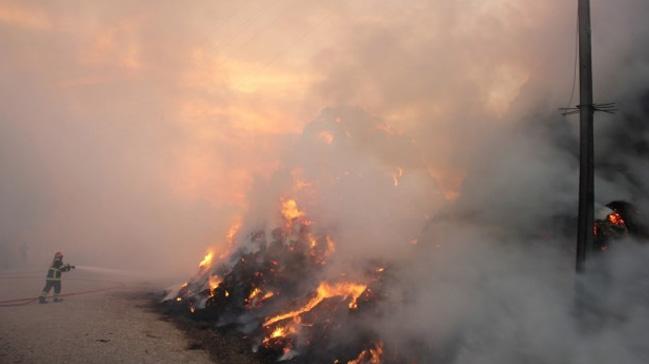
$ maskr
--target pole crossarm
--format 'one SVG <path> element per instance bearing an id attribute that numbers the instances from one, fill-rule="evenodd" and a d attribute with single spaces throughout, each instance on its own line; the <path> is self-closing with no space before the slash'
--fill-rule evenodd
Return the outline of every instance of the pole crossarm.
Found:
<path id="1" fill-rule="evenodd" d="M 619 110 L 616 103 L 606 103 L 602 104 L 596 104 L 586 105 L 592 107 L 594 112 L 604 112 L 610 114 L 614 114 Z M 584 106 L 585 105 L 576 105 L 573 107 L 567 107 L 559 108 L 563 116 L 565 116 L 580 113 Z"/>

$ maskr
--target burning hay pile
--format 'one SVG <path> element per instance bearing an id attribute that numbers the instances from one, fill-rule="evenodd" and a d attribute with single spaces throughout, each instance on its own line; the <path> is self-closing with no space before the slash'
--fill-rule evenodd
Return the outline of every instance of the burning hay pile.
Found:
<path id="1" fill-rule="evenodd" d="M 223 253 L 209 252 L 200 264 L 198 273 L 188 282 L 168 294 L 164 301 L 198 320 L 213 322 L 218 329 L 234 329 L 250 340 L 253 350 L 268 358 L 283 361 L 314 363 L 383 363 L 383 343 L 379 335 L 366 325 L 370 318 L 380 314 L 376 303 L 380 298 L 385 279 L 385 267 L 375 262 L 368 262 L 360 272 L 339 273 L 333 278 L 326 269 L 335 251 L 335 242 L 331 236 L 317 232 L 315 225 L 299 208 L 295 200 L 282 200 L 281 223 L 267 234 L 265 230 L 254 231 L 243 236 L 239 231 L 239 223 L 233 226 L 227 236 L 228 248 Z"/>

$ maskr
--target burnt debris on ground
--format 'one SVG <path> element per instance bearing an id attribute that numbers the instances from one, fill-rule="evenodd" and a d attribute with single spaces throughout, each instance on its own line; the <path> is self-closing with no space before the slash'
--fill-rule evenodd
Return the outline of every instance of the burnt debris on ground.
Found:
<path id="1" fill-rule="evenodd" d="M 229 250 L 220 254 L 211 251 L 200 264 L 198 273 L 189 281 L 169 291 L 161 301 L 166 314 L 174 319 L 222 361 L 231 362 L 265 362 L 286 361 L 292 363 L 350 363 L 354 364 L 391 362 L 380 336 L 369 323 L 382 314 L 379 303 L 389 268 L 377 261 L 363 262 L 355 272 L 339 272 L 333 275 L 326 269 L 335 251 L 335 243 L 329 235 L 317 232 L 312 221 L 299 210 L 295 201 L 286 199 L 282 206 L 283 224 L 273 229 L 268 236 L 264 230 L 254 231 L 238 242 L 236 231 L 229 234 Z M 226 360 L 227 354 L 236 356 Z"/>

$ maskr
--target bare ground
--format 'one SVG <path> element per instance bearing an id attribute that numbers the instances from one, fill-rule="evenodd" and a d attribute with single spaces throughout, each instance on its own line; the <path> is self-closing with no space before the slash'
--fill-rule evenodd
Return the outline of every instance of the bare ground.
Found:
<path id="1" fill-rule="evenodd" d="M 115 288 L 107 291 L 66 297 L 63 302 L 41 305 L 35 303 L 14 307 L 0 307 L 0 363 L 205 363 L 245 363 L 245 361 L 229 361 L 226 356 L 213 352 L 211 356 L 206 350 L 205 335 L 187 335 L 176 324 L 151 309 L 151 293 L 157 289 L 152 284 L 125 284 L 103 278 L 87 279 L 63 278 L 63 293 L 67 293 L 106 288 Z M 0 274 L 0 301 L 38 295 L 43 284 L 43 273 L 29 277 L 11 277 Z"/>
<path id="2" fill-rule="evenodd" d="M 266 364 L 273 363 L 276 361 L 252 352 L 252 344 L 240 333 L 233 330 L 215 330 L 213 326 L 208 322 L 192 320 L 185 316 L 174 313 L 156 304 L 154 309 L 164 314 L 165 319 L 175 323 L 178 328 L 184 332 L 194 345 L 199 345 L 209 351 L 210 355 L 214 361 L 218 363 L 237 364 Z"/>

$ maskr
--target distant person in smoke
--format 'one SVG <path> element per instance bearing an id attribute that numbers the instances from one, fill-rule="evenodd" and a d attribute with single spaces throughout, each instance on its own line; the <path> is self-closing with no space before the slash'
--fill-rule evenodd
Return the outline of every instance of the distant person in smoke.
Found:
<path id="1" fill-rule="evenodd" d="M 22 243 L 20 247 L 20 253 L 23 266 L 26 266 L 28 262 L 29 252 L 29 244 L 26 242 L 22 242 Z"/>
<path id="2" fill-rule="evenodd" d="M 75 268 L 73 265 L 63 263 L 63 254 L 60 252 L 56 252 L 53 260 L 46 277 L 46 283 L 40 296 L 39 297 L 39 303 L 43 304 L 47 302 L 47 296 L 52 288 L 54 288 L 54 297 L 53 302 L 59 302 L 63 300 L 59 297 L 61 290 L 61 276 L 62 272 L 67 272 Z"/>

